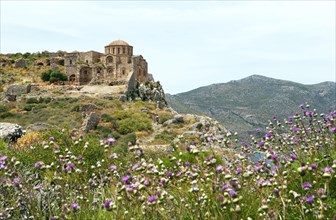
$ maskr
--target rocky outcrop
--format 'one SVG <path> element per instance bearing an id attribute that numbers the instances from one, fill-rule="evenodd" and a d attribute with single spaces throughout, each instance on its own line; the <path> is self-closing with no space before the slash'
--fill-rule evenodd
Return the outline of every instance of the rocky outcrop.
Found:
<path id="1" fill-rule="evenodd" d="M 9 123 L 0 123 L 0 138 L 4 139 L 5 140 L 15 141 L 19 138 L 24 134 L 24 131 L 23 131 L 21 126 L 17 124 Z"/>
<path id="2" fill-rule="evenodd" d="M 148 101 L 161 102 L 160 105 L 165 105 L 166 107 L 167 103 L 165 98 L 165 94 L 161 85 L 159 82 L 158 82 L 151 81 L 144 84 L 140 84 L 137 89 L 138 90 L 134 91 L 132 95 L 139 98 L 144 101 Z"/>
<path id="3" fill-rule="evenodd" d="M 15 61 L 15 68 L 26 68 L 26 61 L 22 58 L 18 59 Z"/>
<path id="4" fill-rule="evenodd" d="M 91 112 L 84 120 L 82 130 L 86 132 L 91 131 L 89 130 L 94 130 L 96 129 L 98 125 L 100 120 L 100 116 L 94 112 Z"/>
<path id="5" fill-rule="evenodd" d="M 184 122 L 184 118 L 183 115 L 178 114 L 173 117 L 175 118 L 166 121 L 162 124 L 164 127 L 174 123 L 182 123 Z"/>
<path id="6" fill-rule="evenodd" d="M 31 85 L 29 84 L 25 84 L 27 85 L 13 85 L 9 86 L 6 92 L 5 91 L 6 96 L 13 95 L 19 95 L 26 94 L 30 93 L 31 89 Z"/>

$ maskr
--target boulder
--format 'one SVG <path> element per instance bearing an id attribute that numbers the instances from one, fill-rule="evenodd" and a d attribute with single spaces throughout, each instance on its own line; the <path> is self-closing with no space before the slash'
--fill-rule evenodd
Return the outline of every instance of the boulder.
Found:
<path id="1" fill-rule="evenodd" d="M 18 68 L 25 68 L 26 66 L 26 61 L 22 58 L 18 59 L 15 61 L 15 67 Z"/>
<path id="2" fill-rule="evenodd" d="M 12 102 L 16 101 L 16 95 L 8 95 L 6 96 L 8 101 Z"/>
<path id="3" fill-rule="evenodd" d="M 26 94 L 30 93 L 31 89 L 31 85 L 29 84 L 25 84 L 27 85 L 13 85 L 9 86 L 6 92 L 4 93 L 8 96 L 9 95 L 17 95 Z"/>
<path id="4" fill-rule="evenodd" d="M 0 123 L 0 138 L 4 139 L 5 140 L 15 141 L 19 138 L 24 134 L 24 131 L 23 131 L 21 126 L 17 124 L 9 123 Z"/>
<path id="5" fill-rule="evenodd" d="M 89 130 L 93 130 L 97 128 L 98 125 L 100 120 L 100 116 L 94 112 L 91 112 L 84 120 L 82 130 L 85 130 L 83 131 L 88 132 Z"/>
<path id="6" fill-rule="evenodd" d="M 178 114 L 179 115 L 175 115 L 174 118 L 177 123 L 183 123 L 184 121 L 184 120 L 183 116 Z"/>
<path id="7" fill-rule="evenodd" d="M 175 119 L 171 119 L 166 121 L 162 124 L 164 127 L 176 122 L 176 120 Z"/>

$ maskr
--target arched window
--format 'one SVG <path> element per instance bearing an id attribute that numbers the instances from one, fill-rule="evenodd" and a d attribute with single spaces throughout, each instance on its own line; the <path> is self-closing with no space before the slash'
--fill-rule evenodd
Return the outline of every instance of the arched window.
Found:
<path id="1" fill-rule="evenodd" d="M 123 49 L 123 54 L 126 54 L 126 48 L 125 47 L 121 48 Z"/>
<path id="2" fill-rule="evenodd" d="M 118 54 L 120 54 L 120 48 L 118 48 Z"/>
<path id="3" fill-rule="evenodd" d="M 106 58 L 106 62 L 108 63 L 112 63 L 113 62 L 113 58 L 114 57 L 110 56 Z"/>
<path id="4" fill-rule="evenodd" d="M 72 65 L 72 60 L 69 60 L 69 65 Z"/>

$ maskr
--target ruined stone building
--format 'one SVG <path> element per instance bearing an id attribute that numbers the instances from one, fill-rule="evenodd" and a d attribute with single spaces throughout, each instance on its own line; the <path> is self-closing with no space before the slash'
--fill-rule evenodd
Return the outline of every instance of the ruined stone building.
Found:
<path id="1" fill-rule="evenodd" d="M 70 82 L 74 82 L 80 85 L 126 85 L 128 89 L 135 88 L 136 82 L 145 83 L 152 77 L 148 73 L 148 66 L 146 60 L 140 55 L 133 55 L 133 47 L 126 42 L 121 40 L 117 40 L 105 46 L 105 53 L 102 53 L 94 51 L 65 53 L 65 71 Z"/>

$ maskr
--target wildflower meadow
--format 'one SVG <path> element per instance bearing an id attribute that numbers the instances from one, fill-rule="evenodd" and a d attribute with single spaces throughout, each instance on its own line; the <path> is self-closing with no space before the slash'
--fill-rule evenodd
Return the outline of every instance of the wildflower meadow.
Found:
<path id="1" fill-rule="evenodd" d="M 238 140 L 235 134 L 228 132 L 223 139 L 208 138 L 205 144 L 191 142 L 185 145 L 175 145 L 172 153 L 157 152 L 140 148 L 136 143 L 129 143 L 117 148 L 115 137 L 111 136 L 102 140 L 91 134 L 72 136 L 68 129 L 53 130 L 40 135 L 38 140 L 28 147 L 20 147 L 0 141 L 0 219 L 186 219 L 336 219 L 336 112 L 321 114 L 311 109 L 309 105 L 302 105 L 297 109 L 302 113 L 293 115 L 284 120 L 274 117 L 266 128 L 257 130 L 261 134 L 245 142 Z M 224 142 L 230 147 L 238 150 L 234 156 L 227 156 L 214 147 L 218 142 Z"/>

